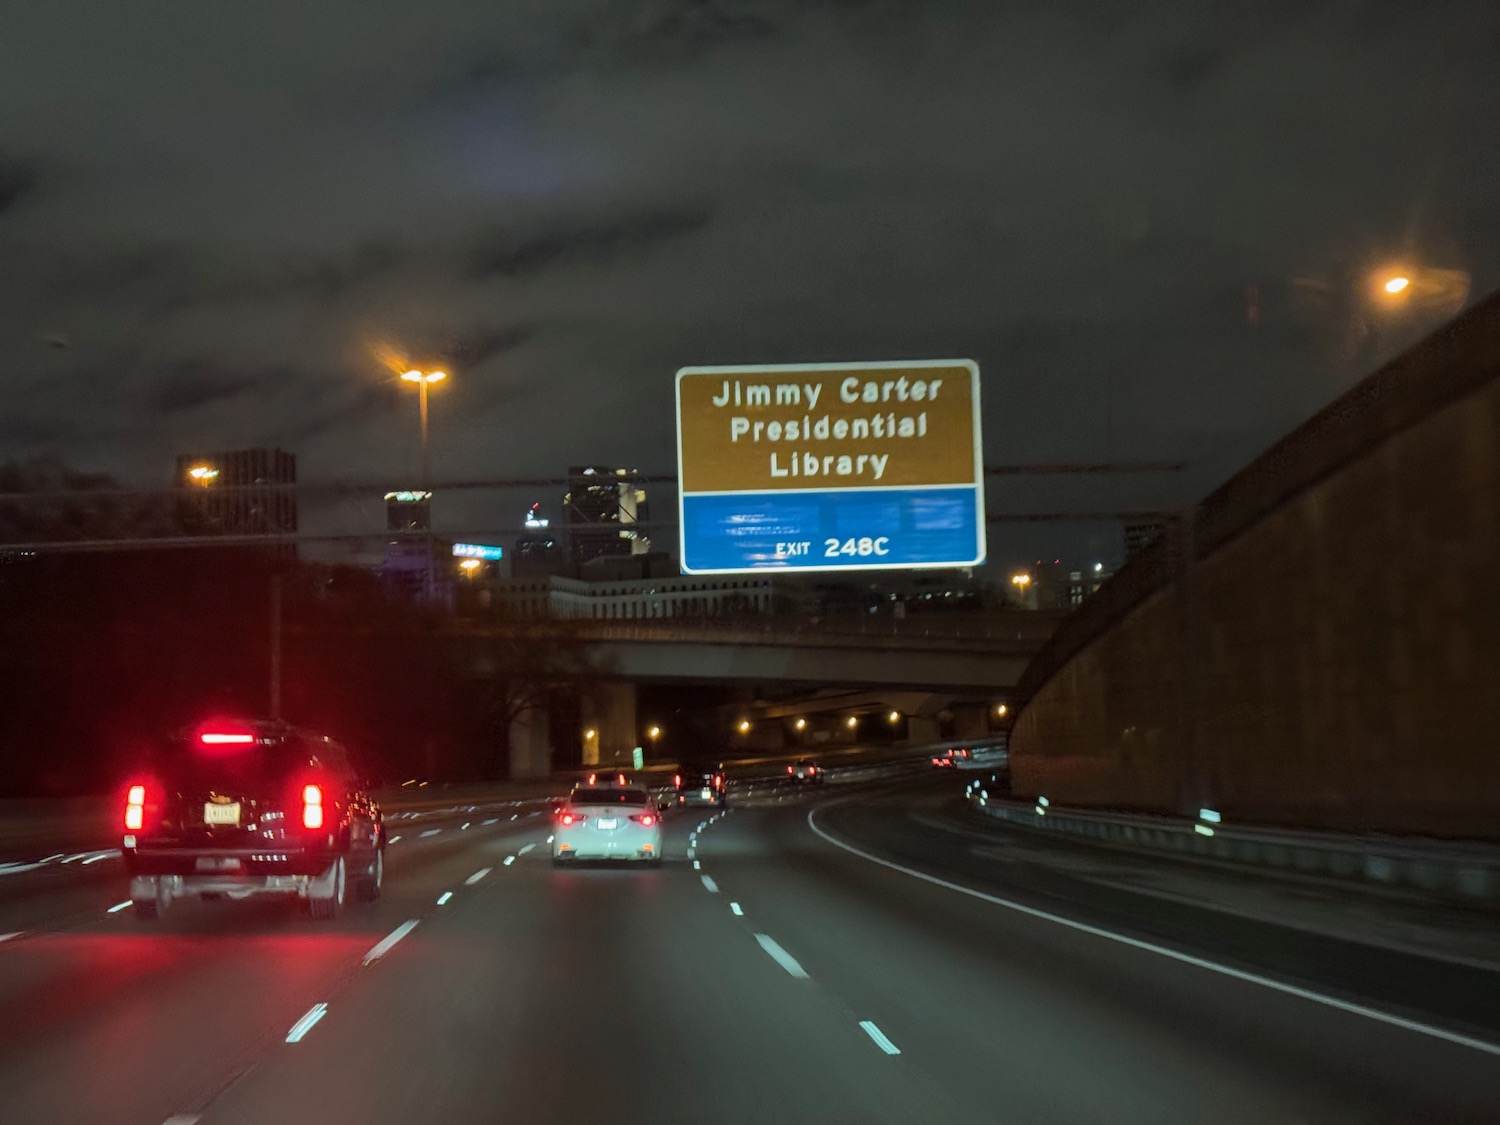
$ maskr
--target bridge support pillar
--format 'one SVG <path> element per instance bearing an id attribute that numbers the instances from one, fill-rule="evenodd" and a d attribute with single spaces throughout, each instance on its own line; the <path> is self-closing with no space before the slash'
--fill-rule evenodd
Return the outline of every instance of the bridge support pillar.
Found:
<path id="1" fill-rule="evenodd" d="M 585 721 L 588 728 L 596 731 L 596 737 L 584 742 L 584 765 L 623 766 L 629 768 L 634 747 L 642 744 L 637 727 L 637 692 L 635 684 L 607 681 L 595 685 L 585 701 Z"/>
<path id="2" fill-rule="evenodd" d="M 950 709 L 953 716 L 953 739 L 975 739 L 985 737 L 989 732 L 988 718 L 990 706 L 986 703 L 973 703 L 955 702 Z"/>
<path id="3" fill-rule="evenodd" d="M 935 743 L 941 740 L 941 725 L 937 716 L 921 715 L 908 715 L 906 719 L 906 744 L 914 746 L 919 746 Z"/>
<path id="4" fill-rule="evenodd" d="M 526 710 L 511 723 L 509 733 L 510 765 L 510 778 L 514 780 L 547 777 L 551 772 L 550 717 L 547 707 L 537 707 Z"/>

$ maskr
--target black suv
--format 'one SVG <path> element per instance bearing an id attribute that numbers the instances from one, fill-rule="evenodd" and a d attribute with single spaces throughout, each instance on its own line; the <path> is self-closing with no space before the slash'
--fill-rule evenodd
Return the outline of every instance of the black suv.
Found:
<path id="1" fill-rule="evenodd" d="M 698 804 L 714 804 L 722 808 L 727 806 L 727 786 L 723 770 L 684 765 L 674 777 L 675 803 L 679 805 Z"/>
<path id="2" fill-rule="evenodd" d="M 122 854 L 131 880 L 131 899 L 137 917 L 156 918 L 177 898 L 189 896 L 242 898 L 259 894 L 278 894 L 303 898 L 315 918 L 338 916 L 350 891 L 365 901 L 378 897 L 382 887 L 385 832 L 379 807 L 368 794 L 345 748 L 330 739 L 274 721 L 209 722 L 169 741 L 124 794 Z"/>

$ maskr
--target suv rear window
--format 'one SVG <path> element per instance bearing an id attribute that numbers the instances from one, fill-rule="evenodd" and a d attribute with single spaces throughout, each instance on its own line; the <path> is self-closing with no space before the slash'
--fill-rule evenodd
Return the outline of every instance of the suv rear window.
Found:
<path id="1" fill-rule="evenodd" d="M 649 805 L 650 801 L 647 791 L 640 789 L 579 788 L 573 791 L 570 800 L 573 805 Z"/>
<path id="2" fill-rule="evenodd" d="M 333 767 L 335 763 L 321 760 L 301 739 L 293 736 L 267 743 L 261 742 L 246 746 L 205 748 L 190 739 L 174 741 L 167 746 L 159 760 L 163 779 L 178 789 L 279 787 L 303 770 Z"/>

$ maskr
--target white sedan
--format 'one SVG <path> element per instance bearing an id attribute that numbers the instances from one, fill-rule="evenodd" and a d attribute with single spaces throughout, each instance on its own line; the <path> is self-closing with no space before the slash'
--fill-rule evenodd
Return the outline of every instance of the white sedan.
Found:
<path id="1" fill-rule="evenodd" d="M 640 861 L 652 866 L 660 865 L 662 858 L 661 812 L 651 794 L 643 788 L 598 785 L 576 787 L 566 802 L 558 808 L 553 834 L 552 857 L 554 865 L 590 859 Z"/>

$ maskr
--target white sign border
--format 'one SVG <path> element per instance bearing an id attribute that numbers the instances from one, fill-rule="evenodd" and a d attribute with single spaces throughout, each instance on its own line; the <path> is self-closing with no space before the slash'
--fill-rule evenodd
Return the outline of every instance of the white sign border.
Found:
<path id="1" fill-rule="evenodd" d="M 677 369 L 674 380 L 679 566 L 684 575 L 705 576 L 756 574 L 857 573 L 885 570 L 929 570 L 970 568 L 984 564 L 988 553 L 986 513 L 984 499 L 984 470 L 981 413 L 981 385 L 978 363 L 971 359 L 901 360 L 743 365 L 690 365 Z M 801 371 L 885 371 L 899 369 L 948 368 L 967 367 L 971 377 L 971 401 L 975 478 L 973 485 L 976 511 L 977 557 L 971 561 L 950 561 L 931 563 L 882 563 L 824 566 L 769 566 L 698 570 L 687 567 L 685 508 L 683 481 L 681 384 L 684 377 L 711 374 L 762 374 Z M 824 488 L 751 490 L 693 493 L 697 495 L 759 495 L 771 493 L 865 492 L 873 488 Z M 886 486 L 908 488 L 938 487 L 934 486 Z"/>

